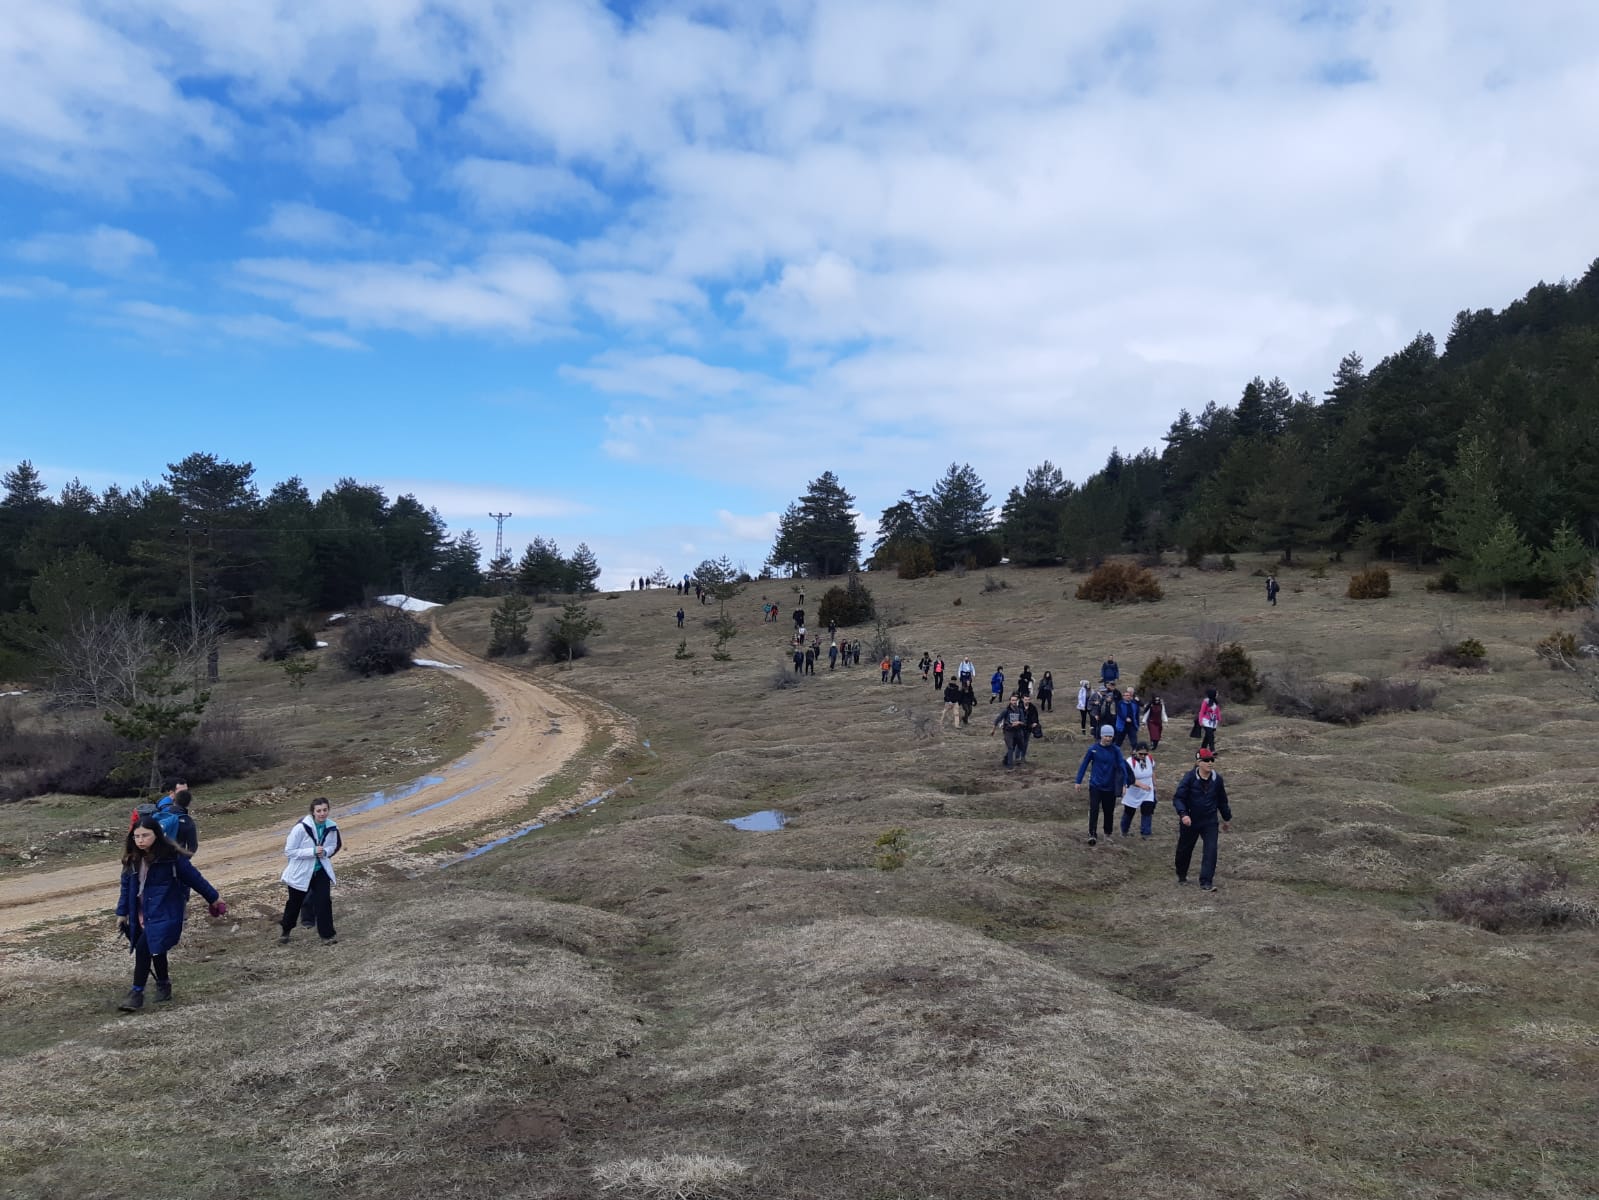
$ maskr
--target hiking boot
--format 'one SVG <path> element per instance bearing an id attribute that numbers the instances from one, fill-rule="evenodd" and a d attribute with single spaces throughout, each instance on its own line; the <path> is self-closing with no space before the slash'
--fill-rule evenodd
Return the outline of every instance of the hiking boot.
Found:
<path id="1" fill-rule="evenodd" d="M 287 945 L 290 941 L 290 934 L 287 932 L 282 932 L 278 940 L 278 945 Z"/>
<path id="2" fill-rule="evenodd" d="M 1218 890 L 1215 884 L 1202 882 L 1200 886 L 1202 891 L 1209 892 L 1214 892 Z"/>
<path id="3" fill-rule="evenodd" d="M 119 1010 L 125 1012 L 135 1012 L 142 1009 L 145 999 L 143 989 L 131 989 L 118 1006 Z"/>
<path id="4" fill-rule="evenodd" d="M 170 980 L 157 980 L 155 984 L 155 994 L 154 998 L 156 1002 L 166 1002 L 172 1000 L 172 986 Z"/>
<path id="5" fill-rule="evenodd" d="M 1091 835 L 1088 840 L 1088 844 L 1091 846 L 1097 845 L 1098 839 L 1096 836 Z"/>
<path id="6" fill-rule="evenodd" d="M 1182 886 L 1187 886 L 1189 881 L 1185 878 L 1178 878 L 1176 881 L 1177 885 Z"/>
<path id="7" fill-rule="evenodd" d="M 338 940 L 337 936 L 326 937 L 321 939 L 321 945 L 328 946 L 337 944 Z"/>

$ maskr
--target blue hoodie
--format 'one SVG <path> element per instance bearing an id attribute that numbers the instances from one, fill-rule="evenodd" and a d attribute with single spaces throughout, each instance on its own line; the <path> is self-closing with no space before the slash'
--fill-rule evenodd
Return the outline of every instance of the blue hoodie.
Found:
<path id="1" fill-rule="evenodd" d="M 1076 776 L 1076 783 L 1082 784 L 1085 773 L 1092 767 L 1089 783 L 1091 789 L 1102 791 L 1117 791 L 1125 787 L 1130 781 L 1124 759 L 1117 747 L 1096 742 L 1088 748 Z"/>

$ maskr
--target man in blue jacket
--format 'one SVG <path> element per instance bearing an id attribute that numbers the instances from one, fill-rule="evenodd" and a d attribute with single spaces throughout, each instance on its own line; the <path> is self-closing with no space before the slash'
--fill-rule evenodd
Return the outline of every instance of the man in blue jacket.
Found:
<path id="1" fill-rule="evenodd" d="M 1134 689 L 1130 688 L 1125 690 L 1122 698 L 1116 702 L 1114 725 L 1116 730 L 1115 744 L 1120 751 L 1125 741 L 1129 743 L 1131 751 L 1139 749 L 1138 733 L 1141 722 L 1141 707 L 1135 695 Z"/>
<path id="2" fill-rule="evenodd" d="M 1105 836 L 1113 835 L 1113 813 L 1119 796 L 1130 781 L 1125 763 L 1120 752 L 1113 744 L 1115 729 L 1108 725 L 1100 727 L 1099 743 L 1089 746 L 1076 775 L 1076 788 L 1081 791 L 1085 773 L 1089 773 L 1089 845 L 1097 845 L 1098 814 L 1102 813 Z"/>
<path id="3" fill-rule="evenodd" d="M 1119 667 L 1113 655 L 1102 664 L 1101 675 L 1103 684 L 1108 688 L 1113 688 L 1119 678 Z"/>
<path id="4" fill-rule="evenodd" d="M 1175 860 L 1175 869 L 1178 883 L 1186 886 L 1195 840 L 1203 840 L 1200 884 L 1202 891 L 1216 891 L 1214 880 L 1219 836 L 1218 829 L 1225 830 L 1230 828 L 1231 814 L 1225 785 L 1220 774 L 1214 770 L 1214 751 L 1202 748 L 1196 756 L 1196 767 L 1184 776 L 1174 791 L 1173 803 L 1181 821 Z"/>

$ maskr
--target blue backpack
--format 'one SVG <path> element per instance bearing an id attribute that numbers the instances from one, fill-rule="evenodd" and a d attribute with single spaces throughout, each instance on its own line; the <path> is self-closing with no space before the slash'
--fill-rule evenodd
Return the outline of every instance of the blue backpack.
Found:
<path id="1" fill-rule="evenodd" d="M 137 825 L 141 817 L 150 817 L 155 821 L 162 833 L 168 840 L 176 842 L 180 824 L 180 812 L 168 799 L 157 803 L 142 803 L 133 810 L 130 820 L 130 829 Z"/>

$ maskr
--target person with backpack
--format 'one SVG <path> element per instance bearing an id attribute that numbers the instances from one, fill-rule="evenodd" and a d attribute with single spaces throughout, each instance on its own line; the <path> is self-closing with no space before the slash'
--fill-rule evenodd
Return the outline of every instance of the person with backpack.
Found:
<path id="1" fill-rule="evenodd" d="M 958 680 L 962 682 L 971 682 L 975 680 L 975 667 L 969 658 L 963 658 L 958 667 Z"/>
<path id="2" fill-rule="evenodd" d="M 1102 814 L 1105 835 L 1109 838 L 1114 833 L 1113 814 L 1117 798 L 1127 785 L 1128 775 L 1125 761 L 1113 743 L 1115 731 L 1109 724 L 1100 727 L 1100 737 L 1098 742 L 1088 747 L 1076 776 L 1076 789 L 1081 791 L 1085 774 L 1089 774 L 1089 846 L 1097 845 L 1097 827 Z"/>
<path id="3" fill-rule="evenodd" d="M 1274 574 L 1267 577 L 1265 587 L 1268 601 L 1271 606 L 1275 607 L 1277 603 L 1277 596 L 1280 590 L 1278 582 Z"/>
<path id="4" fill-rule="evenodd" d="M 298 821 L 288 834 L 284 851 L 288 864 L 281 877 L 289 892 L 281 920 L 279 944 L 288 944 L 292 931 L 308 903 L 314 914 L 314 921 L 322 944 L 331 945 L 337 942 L 331 903 L 331 887 L 335 881 L 332 860 L 342 848 L 342 840 L 336 822 L 330 817 L 330 802 L 324 796 L 311 801 L 307 816 Z"/>
<path id="5" fill-rule="evenodd" d="M 1054 687 L 1052 673 L 1046 670 L 1040 680 L 1038 690 L 1038 701 L 1040 709 L 1045 712 L 1052 712 L 1052 700 Z"/>
<path id="6" fill-rule="evenodd" d="M 990 701 L 991 705 L 1001 700 L 1003 696 L 1005 680 L 1004 669 L 1000 665 L 991 677 L 991 694 Z"/>
<path id="7" fill-rule="evenodd" d="M 1140 817 L 1140 837 L 1147 840 L 1152 837 L 1152 817 L 1156 807 L 1155 785 L 1154 780 L 1155 764 L 1146 749 L 1135 747 L 1132 754 L 1126 761 L 1130 781 L 1123 796 L 1120 829 L 1122 838 L 1129 836 L 1132 817 L 1136 811 Z"/>
<path id="8" fill-rule="evenodd" d="M 156 801 L 138 804 L 130 814 L 130 833 L 142 818 L 148 817 L 155 822 L 165 838 L 174 842 L 191 855 L 198 847 L 197 827 L 186 811 L 192 797 L 183 781 L 168 782 L 165 793 Z"/>
<path id="9" fill-rule="evenodd" d="M 1038 706 L 1032 698 L 1023 698 L 1022 706 L 1025 716 L 1023 739 L 1021 749 L 1021 760 L 1026 762 L 1027 754 L 1032 739 L 1043 740 L 1044 736 L 1039 716 Z"/>
<path id="10" fill-rule="evenodd" d="M 127 834 L 116 914 L 120 933 L 127 938 L 135 960 L 131 989 L 118 1006 L 123 1012 L 137 1012 L 144 1006 L 145 992 L 152 970 L 156 980 L 155 998 L 159 1003 L 172 999 L 168 954 L 181 938 L 189 892 L 198 890 L 208 903 L 210 916 L 222 917 L 228 911 L 216 889 L 193 867 L 185 853 L 167 836 L 154 818 L 143 814 Z"/>
<path id="11" fill-rule="evenodd" d="M 1182 778 L 1173 794 L 1173 804 L 1180 818 L 1180 828 L 1174 864 L 1178 885 L 1186 885 L 1195 841 L 1203 841 L 1199 886 L 1205 891 L 1216 891 L 1214 880 L 1219 837 L 1218 828 L 1223 832 L 1229 829 L 1232 816 L 1225 786 L 1221 776 L 1214 768 L 1214 753 L 1202 747 L 1196 755 L 1196 766 Z"/>
<path id="12" fill-rule="evenodd" d="M 928 681 L 932 665 L 932 660 L 929 654 L 925 651 L 918 664 L 923 683 Z"/>
<path id="13" fill-rule="evenodd" d="M 199 844 L 197 825 L 190 811 L 193 795 L 186 785 L 180 785 L 179 789 L 173 793 L 174 806 L 178 816 L 177 830 L 173 840 L 192 857 L 197 852 Z"/>
<path id="14" fill-rule="evenodd" d="M 1217 696 L 1217 689 L 1211 688 L 1206 691 L 1205 699 L 1201 702 L 1196 719 L 1196 727 L 1201 738 L 1200 749 L 1214 753 L 1216 732 L 1221 721 L 1221 712 Z"/>
<path id="15" fill-rule="evenodd" d="M 1005 769 L 1011 769 L 1015 763 L 1025 759 L 1027 733 L 1026 714 L 1019 695 L 1012 694 L 1007 705 L 994 721 L 991 737 L 1003 730 L 1006 750 L 1002 765 Z"/>

